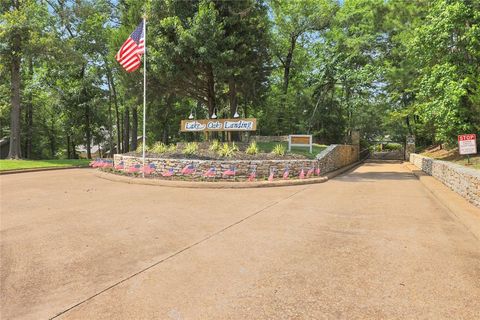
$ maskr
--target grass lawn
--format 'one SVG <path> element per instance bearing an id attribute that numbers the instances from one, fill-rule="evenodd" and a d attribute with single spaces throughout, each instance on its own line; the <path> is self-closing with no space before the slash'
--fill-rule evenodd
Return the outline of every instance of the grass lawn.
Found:
<path id="1" fill-rule="evenodd" d="M 0 160 L 0 171 L 13 170 L 29 169 L 36 168 L 63 167 L 80 166 L 87 166 L 90 160 L 86 159 L 66 159 L 64 160 Z"/>
<path id="2" fill-rule="evenodd" d="M 427 150 L 420 154 L 429 157 L 434 158 L 439 160 L 448 161 L 471 168 L 475 169 L 480 170 L 480 154 L 474 155 L 470 155 L 470 165 L 467 164 L 469 158 L 465 155 L 458 155 L 458 149 L 456 148 L 448 150 L 436 148 Z"/>
<path id="3" fill-rule="evenodd" d="M 293 153 L 303 155 L 311 159 L 314 159 L 318 153 L 319 153 L 327 147 L 326 145 L 313 144 L 312 151 L 312 153 L 309 153 L 309 148 L 307 147 L 292 147 L 292 149 L 291 153 Z M 258 142 L 257 144 L 259 148 L 262 152 L 269 153 L 270 153 L 277 144 L 281 144 L 285 146 L 286 150 L 288 150 L 288 142 Z"/>
<path id="4" fill-rule="evenodd" d="M 471 155 L 470 160 L 470 165 L 468 165 L 468 161 L 466 155 L 464 159 L 462 159 L 454 161 L 455 163 L 463 165 L 469 167 L 479 170 L 480 170 L 480 156 L 478 155 L 473 155 L 473 158 Z"/>

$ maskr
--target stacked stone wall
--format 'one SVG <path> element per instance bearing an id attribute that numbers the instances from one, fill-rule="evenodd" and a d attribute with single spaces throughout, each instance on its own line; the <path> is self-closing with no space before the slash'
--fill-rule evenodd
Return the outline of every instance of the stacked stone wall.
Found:
<path id="1" fill-rule="evenodd" d="M 290 177 L 295 177 L 299 175 L 302 169 L 306 172 L 312 168 L 320 168 L 322 174 L 338 169 L 358 161 L 358 147 L 347 145 L 331 145 L 320 153 L 315 159 L 295 160 L 203 160 L 181 159 L 146 158 L 146 164 L 155 164 L 156 170 L 151 174 L 159 176 L 163 172 L 172 168 L 175 176 L 182 176 L 181 171 L 184 167 L 190 164 L 194 164 L 198 176 L 214 166 L 216 173 L 216 178 L 222 178 L 222 172 L 230 168 L 235 167 L 237 177 L 247 177 L 255 168 L 257 178 L 268 177 L 272 169 L 275 173 L 275 177 L 281 177 L 288 166 Z M 139 157 L 117 154 L 113 157 L 115 165 L 122 162 L 126 168 L 142 163 L 142 158 Z"/>
<path id="2" fill-rule="evenodd" d="M 412 153 L 410 156 L 410 162 L 426 173 L 436 178 L 451 189 L 459 194 L 477 207 L 480 207 L 480 171 L 449 162 L 438 160 Z"/>
<path id="3" fill-rule="evenodd" d="M 325 149 L 317 155 L 316 159 L 318 160 L 321 172 L 325 173 L 333 171 L 341 168 L 356 162 L 359 160 L 359 147 L 352 145 L 331 145 Z"/>

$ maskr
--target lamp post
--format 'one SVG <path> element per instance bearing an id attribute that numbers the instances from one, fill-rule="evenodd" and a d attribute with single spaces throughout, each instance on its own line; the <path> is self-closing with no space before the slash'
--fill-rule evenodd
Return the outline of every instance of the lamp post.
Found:
<path id="1" fill-rule="evenodd" d="M 216 110 L 214 109 L 212 114 L 210 118 L 213 119 L 217 119 Z"/>

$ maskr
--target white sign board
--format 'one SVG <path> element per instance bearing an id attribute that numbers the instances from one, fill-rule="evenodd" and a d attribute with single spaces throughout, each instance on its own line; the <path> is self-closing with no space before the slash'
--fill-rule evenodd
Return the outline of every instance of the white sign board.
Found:
<path id="1" fill-rule="evenodd" d="M 297 147 L 309 147 L 310 153 L 312 153 L 312 135 L 289 135 L 288 140 L 289 144 L 288 145 L 288 151 L 290 152 L 292 146 Z"/>
<path id="2" fill-rule="evenodd" d="M 476 154 L 477 153 L 476 142 L 476 135 L 474 134 L 466 134 L 462 135 L 459 135 L 458 137 L 459 151 L 460 155 Z"/>

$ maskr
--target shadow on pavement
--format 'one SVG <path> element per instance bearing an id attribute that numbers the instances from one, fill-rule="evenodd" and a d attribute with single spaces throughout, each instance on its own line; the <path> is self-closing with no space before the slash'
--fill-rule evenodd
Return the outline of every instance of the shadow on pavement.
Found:
<path id="1" fill-rule="evenodd" d="M 408 172 L 383 171 L 385 172 L 352 172 L 344 174 L 336 179 L 348 182 L 353 182 L 369 180 L 371 181 L 380 180 L 415 180 L 416 178 L 412 173 Z"/>

